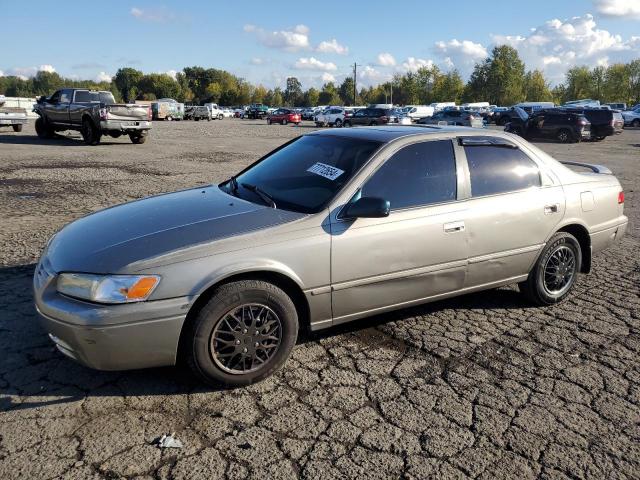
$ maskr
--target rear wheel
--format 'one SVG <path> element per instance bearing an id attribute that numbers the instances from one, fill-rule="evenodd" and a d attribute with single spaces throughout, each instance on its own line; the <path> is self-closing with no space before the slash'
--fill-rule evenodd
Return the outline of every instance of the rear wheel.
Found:
<path id="1" fill-rule="evenodd" d="M 23 128 L 23 125 L 21 124 L 17 124 L 12 126 L 14 132 L 21 132 Z"/>
<path id="2" fill-rule="evenodd" d="M 222 119 L 224 118 L 222 114 L 220 114 L 219 116 L 218 114 L 218 119 L 220 120 L 224 120 Z"/>
<path id="3" fill-rule="evenodd" d="M 377 122 L 373 121 L 372 120 L 369 124 L 369 126 L 376 126 L 377 124 Z"/>
<path id="4" fill-rule="evenodd" d="M 634 119 L 631 124 L 632 126 L 636 128 L 640 127 L 640 119 Z"/>
<path id="5" fill-rule="evenodd" d="M 341 128 L 343 124 L 342 120 L 338 118 L 338 119 L 335 120 L 334 125 L 335 127 L 340 128 Z"/>
<path id="6" fill-rule="evenodd" d="M 298 331 L 298 319 L 296 309 L 290 297 L 277 286 L 263 281 L 253 280 L 243 280 L 220 286 L 207 304 L 200 310 L 186 332 L 187 362 L 196 373 L 209 383 L 222 384 L 233 387 L 248 385 L 259 381 L 269 376 L 281 367 L 287 359 L 296 342 Z"/>
<path id="7" fill-rule="evenodd" d="M 563 301 L 567 297 L 577 281 L 577 276 L 581 268 L 581 251 L 580 244 L 574 236 L 565 232 L 558 232 L 552 236 L 539 257 L 527 280 L 519 284 L 520 291 L 533 303 L 537 305 L 549 305 Z"/>
<path id="8" fill-rule="evenodd" d="M 129 135 L 130 139 L 133 144 L 141 144 L 145 143 L 147 138 L 147 134 L 143 133 L 130 133 Z"/>
<path id="9" fill-rule="evenodd" d="M 348 120 L 347 119 L 344 123 L 344 127 L 350 127 L 352 126 L 350 121 Z"/>
<path id="10" fill-rule="evenodd" d="M 272 124 L 272 120 L 270 119 L 271 118 L 267 119 L 267 124 L 270 125 Z"/>
<path id="11" fill-rule="evenodd" d="M 170 116 L 167 116 L 166 119 L 167 121 L 171 121 L 174 119 Z"/>
<path id="12" fill-rule="evenodd" d="M 282 119 L 281 124 L 281 125 L 285 125 L 287 124 L 287 120 L 286 119 Z"/>
<path id="13" fill-rule="evenodd" d="M 94 146 L 99 144 L 101 135 L 99 131 L 93 123 L 89 118 L 85 118 L 82 123 L 81 132 L 85 144 Z"/>
<path id="14" fill-rule="evenodd" d="M 572 136 L 571 132 L 567 129 L 561 129 L 556 133 L 556 138 L 559 142 L 564 143 L 568 143 L 572 140 Z"/>

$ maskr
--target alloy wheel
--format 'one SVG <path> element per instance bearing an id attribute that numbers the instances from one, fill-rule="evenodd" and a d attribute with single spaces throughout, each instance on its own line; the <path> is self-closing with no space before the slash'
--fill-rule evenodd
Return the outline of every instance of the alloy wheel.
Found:
<path id="1" fill-rule="evenodd" d="M 561 295 L 570 288 L 575 275 L 576 266 L 575 255 L 572 249 L 565 245 L 560 245 L 550 255 L 544 267 L 544 288 L 549 294 L 556 295 Z"/>
<path id="2" fill-rule="evenodd" d="M 210 353 L 215 364 L 225 372 L 233 374 L 246 374 L 260 369 L 272 359 L 280 347 L 282 340 L 282 323 L 277 314 L 267 306 L 260 304 L 246 304 L 235 308 L 222 316 L 214 328 L 210 340 Z"/>

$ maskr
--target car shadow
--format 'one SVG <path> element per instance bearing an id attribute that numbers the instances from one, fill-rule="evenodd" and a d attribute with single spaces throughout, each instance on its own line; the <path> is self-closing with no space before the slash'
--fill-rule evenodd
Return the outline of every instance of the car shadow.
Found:
<path id="1" fill-rule="evenodd" d="M 77 146 L 88 146 L 83 141 L 81 137 L 70 137 L 58 135 L 50 139 L 42 139 L 34 135 L 22 135 L 18 133 L 14 135 L 8 135 L 0 133 L 0 144 L 23 145 L 54 146 L 62 147 Z M 127 142 L 107 141 L 101 140 L 100 145 L 124 145 L 131 144 L 127 138 Z"/>
<path id="2" fill-rule="evenodd" d="M 57 351 L 41 326 L 34 306 L 31 285 L 35 264 L 0 267 L 0 346 L 3 352 L 3 361 L 0 367 L 0 411 L 29 409 L 80 401 L 88 397 L 109 396 L 137 397 L 144 396 L 170 395 L 227 390 L 224 386 L 214 387 L 206 386 L 183 365 L 118 372 L 97 371 L 81 366 Z M 370 335 L 365 331 L 383 324 L 432 314 L 445 309 L 459 308 L 471 310 L 504 309 L 522 309 L 528 307 L 515 290 L 499 289 L 472 294 L 413 307 L 359 320 L 317 332 L 305 333 L 299 337 L 298 346 L 347 333 L 352 333 L 363 338 L 364 343 Z"/>

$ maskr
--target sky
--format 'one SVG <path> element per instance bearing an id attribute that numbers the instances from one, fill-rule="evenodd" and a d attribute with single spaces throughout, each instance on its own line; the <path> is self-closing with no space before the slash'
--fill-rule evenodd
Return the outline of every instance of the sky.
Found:
<path id="1" fill-rule="evenodd" d="M 422 66 L 436 65 L 445 71 L 456 68 L 466 80 L 477 61 L 482 60 L 496 44 L 508 44 L 517 48 L 528 69 L 541 68 L 553 85 L 562 82 L 566 70 L 575 65 L 607 65 L 640 57 L 640 0 L 458 0 L 451 2 L 424 0 L 279 1 L 149 0 L 112 0 L 105 2 L 30 0 L 19 1 L 0 0 L 0 11 L 3 18 L 3 37 L 17 39 L 13 44 L 4 43 L 0 52 L 0 75 L 32 76 L 39 70 L 55 71 L 68 78 L 107 80 L 121 67 L 130 66 L 146 72 L 166 72 L 173 75 L 185 67 L 194 65 L 224 69 L 264 87 L 284 86 L 287 76 L 297 76 L 304 88 L 321 86 L 326 80 L 339 82 L 352 73 L 353 64 L 358 63 L 358 86 L 367 86 L 388 80 L 393 74 L 416 70 Z"/>

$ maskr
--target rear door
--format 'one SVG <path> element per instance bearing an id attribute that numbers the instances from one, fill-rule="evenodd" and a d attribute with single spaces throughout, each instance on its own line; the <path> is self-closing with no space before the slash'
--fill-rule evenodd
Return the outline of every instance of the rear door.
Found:
<path id="1" fill-rule="evenodd" d="M 466 206 L 465 223 L 469 245 L 469 263 L 466 287 L 472 287 L 515 278 L 527 274 L 542 247 L 564 215 L 565 206 L 563 190 L 530 155 L 505 138 L 482 137 L 460 137 L 469 172 L 471 198 L 465 202 Z"/>
<path id="2" fill-rule="evenodd" d="M 331 228 L 332 241 L 331 268 L 332 300 L 334 323 L 348 321 L 372 312 L 421 300 L 460 289 L 464 285 L 467 257 L 467 247 L 461 207 L 457 201 L 459 191 L 456 161 L 452 141 L 447 139 L 413 143 L 399 149 L 365 180 L 351 201 L 364 197 L 378 197 L 390 201 L 391 211 L 387 218 L 370 218 L 342 219 L 333 214 Z"/>
<path id="3" fill-rule="evenodd" d="M 358 111 L 351 117 L 352 125 L 363 125 L 367 124 L 370 110 L 368 109 L 363 109 Z"/>

